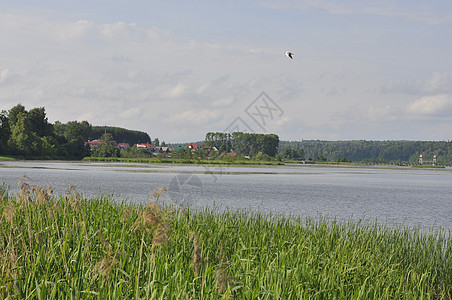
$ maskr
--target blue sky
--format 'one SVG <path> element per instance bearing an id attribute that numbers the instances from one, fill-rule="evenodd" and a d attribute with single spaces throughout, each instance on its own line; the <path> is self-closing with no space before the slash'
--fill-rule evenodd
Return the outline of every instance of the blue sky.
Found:
<path id="1" fill-rule="evenodd" d="M 237 1 L 39 1 L 18 0 L 0 4 L 0 35 L 2 39 L 2 54 L 0 58 L 0 110 L 8 110 L 19 102 L 29 108 L 45 106 L 50 121 L 86 120 L 95 125 L 111 125 L 146 131 L 151 137 L 170 142 L 201 141 L 207 131 L 225 131 L 238 118 L 255 132 L 276 133 L 284 140 L 321 139 L 334 140 L 364 139 L 371 140 L 450 140 L 452 129 L 452 39 L 452 3 L 444 1 L 331 1 L 327 0 Z M 257 123 L 247 109 L 250 105 L 264 114 L 265 108 L 258 97 L 263 91 L 280 110 L 271 117 L 268 109 L 265 125 Z M 292 61 L 283 54 L 289 49 L 295 54 Z"/>

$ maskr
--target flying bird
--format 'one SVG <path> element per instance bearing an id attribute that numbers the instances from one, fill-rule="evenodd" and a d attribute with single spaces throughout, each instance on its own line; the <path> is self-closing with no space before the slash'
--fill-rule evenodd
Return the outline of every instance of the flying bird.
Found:
<path id="1" fill-rule="evenodd" d="M 292 55 L 293 57 L 293 55 L 294 54 L 289 51 L 287 51 L 286 50 L 285 55 L 291 59 L 293 59 Z"/>

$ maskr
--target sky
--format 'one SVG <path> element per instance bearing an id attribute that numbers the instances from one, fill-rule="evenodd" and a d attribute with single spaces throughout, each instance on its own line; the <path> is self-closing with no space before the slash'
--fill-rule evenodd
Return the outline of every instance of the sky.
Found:
<path id="1" fill-rule="evenodd" d="M 0 1 L 0 110 L 8 110 L 20 103 L 28 109 L 44 106 L 50 122 L 87 121 L 94 125 L 116 126 L 146 132 L 152 137 L 168 143 L 201 141 L 208 131 L 222 132 L 240 131 L 276 134 L 283 140 L 451 140 L 452 123 L 452 3 L 448 0 L 417 1 L 324 0 L 188 1 L 111 0 L 107 1 L 28 0 Z M 293 60 L 284 55 L 287 50 L 293 51 Z"/>

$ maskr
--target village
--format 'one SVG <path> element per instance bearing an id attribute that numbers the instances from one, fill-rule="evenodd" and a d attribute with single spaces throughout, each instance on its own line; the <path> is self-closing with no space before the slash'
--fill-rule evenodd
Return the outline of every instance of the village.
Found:
<path id="1" fill-rule="evenodd" d="M 205 153 L 209 154 L 213 151 L 219 155 L 224 156 L 236 157 L 237 153 L 231 150 L 230 152 L 224 153 L 219 154 L 219 150 L 214 146 L 203 146 L 199 144 L 193 143 L 173 146 L 169 145 L 163 146 L 154 145 L 150 143 L 140 143 L 135 145 L 139 151 L 139 149 L 146 150 L 150 155 L 162 157 L 166 157 L 171 158 L 171 154 L 179 151 L 183 150 L 187 151 L 188 148 L 192 152 L 201 151 Z M 112 145 L 118 148 L 121 153 L 134 146 L 133 144 L 131 147 L 129 143 L 119 143 L 112 141 Z M 100 140 L 94 140 L 84 143 L 89 146 L 90 150 L 92 151 L 99 147 L 103 142 Z"/>

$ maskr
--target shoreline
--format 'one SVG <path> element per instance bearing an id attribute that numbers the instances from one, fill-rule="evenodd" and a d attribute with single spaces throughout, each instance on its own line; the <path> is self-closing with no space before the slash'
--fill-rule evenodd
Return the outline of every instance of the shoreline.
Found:
<path id="1" fill-rule="evenodd" d="M 291 167 L 339 167 L 358 168 L 381 169 L 417 170 L 441 170 L 450 171 L 452 170 L 452 166 L 413 165 L 381 164 L 375 164 L 351 162 L 312 162 L 302 163 L 278 161 L 258 161 L 248 160 L 234 161 L 212 160 L 177 159 L 131 158 L 97 158 L 87 157 L 80 160 L 46 159 L 18 159 L 4 156 L 0 156 L 0 162 L 31 162 L 54 163 L 112 163 L 125 164 L 130 163 L 156 165 L 188 165 L 237 167 L 255 166 L 260 167 L 284 166 Z"/>

